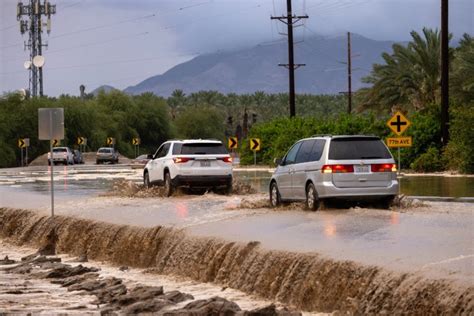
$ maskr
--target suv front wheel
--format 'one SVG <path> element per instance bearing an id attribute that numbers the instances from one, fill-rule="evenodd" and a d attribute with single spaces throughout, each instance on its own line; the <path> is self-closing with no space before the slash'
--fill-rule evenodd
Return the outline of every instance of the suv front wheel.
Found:
<path id="1" fill-rule="evenodd" d="M 319 209 L 320 205 L 320 201 L 316 190 L 313 183 L 309 183 L 306 190 L 306 205 L 307 209 L 312 210 L 314 211 Z"/>
<path id="2" fill-rule="evenodd" d="M 151 185 L 148 172 L 145 172 L 144 175 L 144 184 L 145 188 L 150 188 L 151 186 Z"/>

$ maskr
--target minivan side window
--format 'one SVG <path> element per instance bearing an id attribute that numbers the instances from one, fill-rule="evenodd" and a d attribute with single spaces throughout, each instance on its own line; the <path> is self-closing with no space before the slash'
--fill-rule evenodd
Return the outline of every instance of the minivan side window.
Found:
<path id="1" fill-rule="evenodd" d="M 309 161 L 319 161 L 322 155 L 326 141 L 323 139 L 316 139 L 312 148 L 310 156 Z"/>
<path id="2" fill-rule="evenodd" d="M 284 165 L 294 164 L 296 160 L 296 156 L 300 147 L 302 143 L 303 142 L 298 142 L 293 146 L 287 154 L 285 158 Z"/>
<path id="3" fill-rule="evenodd" d="M 302 163 L 306 162 L 311 161 L 310 157 L 315 140 L 306 140 L 304 141 L 303 141 L 301 146 L 297 154 L 296 158 L 295 163 Z"/>

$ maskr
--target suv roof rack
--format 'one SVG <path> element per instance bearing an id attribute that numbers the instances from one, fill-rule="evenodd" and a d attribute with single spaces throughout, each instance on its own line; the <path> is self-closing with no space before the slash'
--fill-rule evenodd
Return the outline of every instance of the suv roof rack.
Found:
<path id="1" fill-rule="evenodd" d="M 331 137 L 334 135 L 330 134 L 316 134 L 314 135 L 310 136 L 312 137 Z"/>

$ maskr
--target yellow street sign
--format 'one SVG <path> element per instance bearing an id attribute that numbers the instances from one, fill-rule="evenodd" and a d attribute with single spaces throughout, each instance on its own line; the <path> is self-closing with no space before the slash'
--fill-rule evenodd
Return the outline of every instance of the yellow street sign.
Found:
<path id="1" fill-rule="evenodd" d="M 140 145 L 140 138 L 133 138 L 132 141 L 132 145 Z"/>
<path id="2" fill-rule="evenodd" d="M 56 146 L 60 145 L 60 140 L 56 139 L 53 139 L 52 142 L 53 147 L 57 147 Z"/>
<path id="3" fill-rule="evenodd" d="M 27 147 L 26 144 L 25 140 L 20 138 L 19 140 L 18 138 L 18 146 L 19 148 L 23 148 Z"/>
<path id="4" fill-rule="evenodd" d="M 253 151 L 259 151 L 261 146 L 261 142 L 259 138 L 251 138 L 250 141 L 250 149 Z"/>
<path id="5" fill-rule="evenodd" d="M 84 137 L 77 137 L 77 144 L 79 145 L 83 145 L 84 143 Z"/>
<path id="6" fill-rule="evenodd" d="M 115 143 L 115 138 L 111 137 L 107 137 L 106 144 L 109 145 L 114 145 Z"/>
<path id="7" fill-rule="evenodd" d="M 397 137 L 393 138 L 387 138 L 386 140 L 387 146 L 392 148 L 401 147 L 411 147 L 413 143 L 412 142 L 412 137 Z"/>
<path id="8" fill-rule="evenodd" d="M 234 149 L 238 147 L 238 138 L 236 137 L 229 137 L 228 140 L 228 148 L 230 149 Z"/>
<path id="9" fill-rule="evenodd" d="M 399 111 L 398 111 L 387 121 L 387 125 L 396 135 L 400 136 L 411 124 L 411 122 Z"/>

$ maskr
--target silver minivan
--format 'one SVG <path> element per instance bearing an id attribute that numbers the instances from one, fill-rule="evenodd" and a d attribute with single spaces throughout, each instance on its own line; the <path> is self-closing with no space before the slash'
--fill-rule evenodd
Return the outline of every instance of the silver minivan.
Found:
<path id="1" fill-rule="evenodd" d="M 359 135 L 352 136 L 342 135 L 340 136 L 318 136 L 300 140 L 293 145 L 282 160 L 276 161 L 278 165 L 271 179 L 269 189 L 271 206 L 276 206 L 285 201 L 306 201 L 307 209 L 318 210 L 321 201 L 328 199 L 361 200 L 377 200 L 387 209 L 398 192 L 397 170 L 395 162 L 389 150 L 379 137 Z"/>

